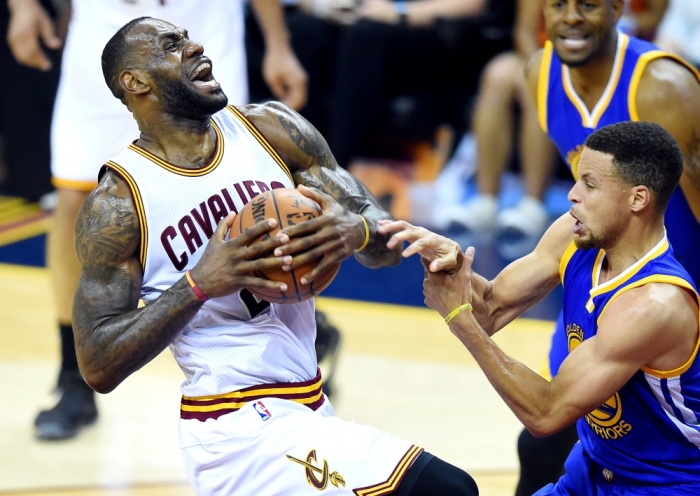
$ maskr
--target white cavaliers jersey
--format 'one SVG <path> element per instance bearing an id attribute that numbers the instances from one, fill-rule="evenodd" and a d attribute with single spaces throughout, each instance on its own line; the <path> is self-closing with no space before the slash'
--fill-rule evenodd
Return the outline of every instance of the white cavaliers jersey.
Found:
<path id="1" fill-rule="evenodd" d="M 169 164 L 134 143 L 105 165 L 128 182 L 140 221 L 141 241 L 139 254 L 143 270 L 142 298 L 150 303 L 182 278 L 199 260 L 219 221 L 232 211 L 237 212 L 256 195 L 272 189 L 294 186 L 290 172 L 282 160 L 252 124 L 232 105 L 212 116 L 212 126 L 217 136 L 215 151 L 210 162 L 199 169 L 188 169 Z M 249 292 L 244 290 L 228 296 L 208 300 L 171 344 L 170 349 L 186 377 L 181 389 L 184 396 L 193 397 L 216 395 L 264 384 L 308 381 L 316 377 L 314 300 L 281 305 L 257 301 Z"/>

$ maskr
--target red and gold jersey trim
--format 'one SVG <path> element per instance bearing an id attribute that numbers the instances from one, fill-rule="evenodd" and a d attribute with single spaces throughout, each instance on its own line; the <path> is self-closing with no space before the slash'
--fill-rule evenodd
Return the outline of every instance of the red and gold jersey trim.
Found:
<path id="1" fill-rule="evenodd" d="M 194 169 L 177 166 L 169 163 L 134 143 L 130 144 L 128 148 L 137 153 L 161 167 L 169 171 L 182 176 L 190 177 L 203 176 L 214 170 L 220 163 L 224 153 L 224 142 L 222 133 L 215 121 L 210 120 L 212 127 L 215 131 L 216 139 L 215 150 L 211 160 L 203 167 Z"/>
<path id="2" fill-rule="evenodd" d="M 131 176 L 123 167 L 112 161 L 108 161 L 105 166 L 112 170 L 122 178 L 127 184 L 130 189 L 133 199 L 139 221 L 140 237 L 139 259 L 142 267 L 145 269 L 147 249 L 148 247 L 148 230 L 143 202 L 141 196 L 138 186 Z"/>
<path id="3" fill-rule="evenodd" d="M 271 397 L 293 401 L 304 405 L 316 411 L 324 402 L 324 396 L 322 390 L 322 377 L 319 369 L 316 377 L 308 381 L 293 383 L 282 383 L 258 385 L 231 392 L 218 395 L 194 397 L 183 396 L 181 402 L 181 418 L 205 421 L 209 419 L 215 419 L 223 415 L 237 411 L 249 402 Z"/>
<path id="4" fill-rule="evenodd" d="M 362 488 L 354 489 L 353 492 L 358 496 L 379 496 L 389 494 L 396 490 L 406 474 L 408 470 L 419 455 L 423 452 L 422 448 L 412 445 L 399 462 L 387 480 L 378 484 Z"/>
<path id="5" fill-rule="evenodd" d="M 233 105 L 230 105 L 226 108 L 230 111 L 240 120 L 263 147 L 272 157 L 289 178 L 292 182 L 292 184 L 296 184 L 288 167 L 284 161 L 274 149 L 254 124 Z"/>

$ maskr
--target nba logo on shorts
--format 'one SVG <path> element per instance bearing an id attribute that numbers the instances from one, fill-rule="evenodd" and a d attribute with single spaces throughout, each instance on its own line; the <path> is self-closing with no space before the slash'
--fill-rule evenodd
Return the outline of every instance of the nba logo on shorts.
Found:
<path id="1" fill-rule="evenodd" d="M 263 421 L 265 421 L 272 417 L 271 416 L 271 415 L 267 409 L 261 401 L 256 401 L 253 405 L 255 409 L 260 416 Z"/>

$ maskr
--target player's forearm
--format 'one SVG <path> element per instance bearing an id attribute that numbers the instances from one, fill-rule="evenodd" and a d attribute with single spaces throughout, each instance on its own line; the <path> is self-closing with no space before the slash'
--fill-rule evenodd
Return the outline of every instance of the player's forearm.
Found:
<path id="1" fill-rule="evenodd" d="M 409 2 L 407 8 L 407 21 L 410 26 L 429 26 L 435 23 L 436 19 L 457 19 L 475 16 L 484 12 L 487 2 L 484 0 L 419 0 Z"/>
<path id="2" fill-rule="evenodd" d="M 377 231 L 379 220 L 393 220 L 390 214 L 370 203 L 360 208 L 358 213 L 364 217 L 367 223 L 367 227 L 369 232 L 369 240 L 366 247 L 355 254 L 356 259 L 365 266 L 371 268 L 377 268 L 398 265 L 401 260 L 401 255 L 402 247 L 398 246 L 392 249 L 387 248 L 387 243 L 391 236 L 382 234 Z"/>
<path id="3" fill-rule="evenodd" d="M 89 295 L 89 288 L 79 287 L 74 306 L 74 324 L 77 353 L 81 371 L 86 381 L 92 388 L 101 393 L 110 392 L 129 376 L 149 362 L 166 348 L 201 307 L 201 303 L 184 277 L 150 304 L 145 307 L 129 311 L 116 316 L 94 319 L 83 309 L 94 308 L 95 297 L 105 299 L 109 295 Z"/>
<path id="4" fill-rule="evenodd" d="M 282 5 L 279 0 L 250 0 L 250 3 L 262 32 L 267 49 L 288 49 L 290 36 L 286 26 Z"/>
<path id="5" fill-rule="evenodd" d="M 473 316 L 468 312 L 464 312 L 451 320 L 450 330 L 466 347 L 482 369 L 491 384 L 511 410 L 532 434 L 539 437 L 553 434 L 571 424 L 574 420 L 558 414 L 552 405 L 555 403 L 551 393 L 550 383 L 521 363 L 507 356 L 480 327 Z"/>

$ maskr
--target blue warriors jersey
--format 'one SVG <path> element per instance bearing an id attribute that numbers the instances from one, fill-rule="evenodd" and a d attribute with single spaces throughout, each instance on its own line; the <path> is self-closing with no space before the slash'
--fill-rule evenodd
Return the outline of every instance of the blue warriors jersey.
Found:
<path id="1" fill-rule="evenodd" d="M 609 82 L 596 106 L 590 112 L 574 90 L 568 67 L 560 62 L 550 41 L 545 46 L 539 74 L 537 102 L 540 125 L 550 137 L 576 178 L 579 156 L 586 138 L 596 130 L 607 125 L 625 121 L 639 121 L 636 105 L 636 95 L 640 80 L 648 63 L 659 58 L 669 58 L 688 68 L 700 82 L 700 74 L 690 65 L 677 56 L 661 51 L 653 44 L 619 33 L 617 51 Z M 665 225 L 677 258 L 690 274 L 696 284 L 700 284 L 700 258 L 695 254 L 700 242 L 700 217 L 692 213 L 700 213 L 700 192 L 684 191 L 679 187 L 673 194 L 666 211 Z"/>
<path id="2" fill-rule="evenodd" d="M 616 481 L 648 485 L 663 485 L 698 482 L 700 478 L 700 360 L 697 356 L 699 339 L 691 356 L 682 367 L 669 371 L 660 371 L 642 367 L 613 397 L 578 421 L 577 431 L 586 454 Z M 573 243 L 567 249 L 559 268 L 564 290 L 563 318 L 570 353 L 584 341 L 596 335 L 599 321 L 611 302 L 625 292 L 649 283 L 669 283 L 686 289 L 698 297 L 695 287 L 686 271 L 675 259 L 668 241 L 665 236 L 649 253 L 618 276 L 602 284 L 598 281 L 605 255 L 603 250 L 577 249 Z M 627 329 L 631 340 L 634 329 Z"/>

